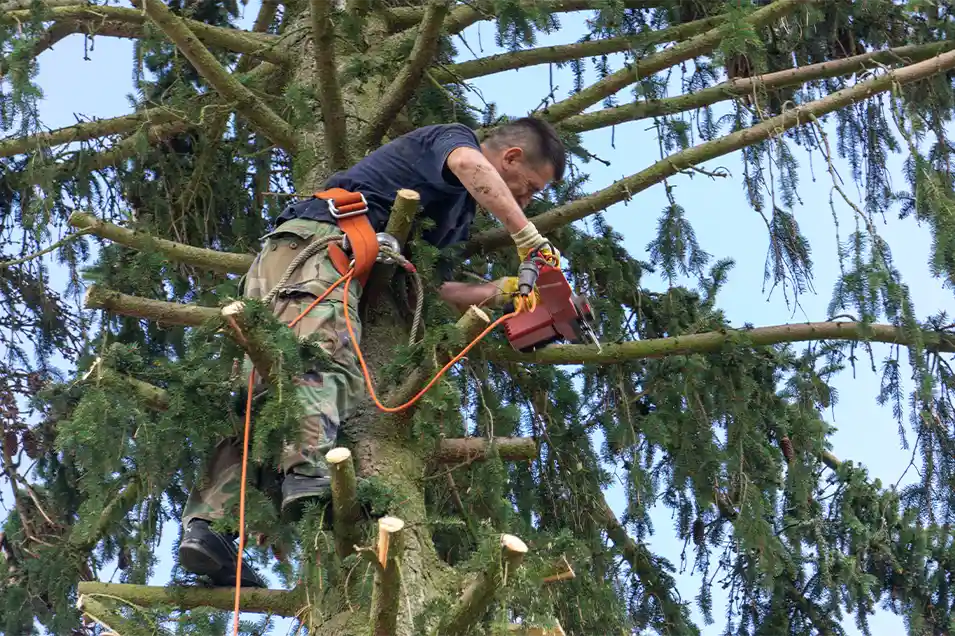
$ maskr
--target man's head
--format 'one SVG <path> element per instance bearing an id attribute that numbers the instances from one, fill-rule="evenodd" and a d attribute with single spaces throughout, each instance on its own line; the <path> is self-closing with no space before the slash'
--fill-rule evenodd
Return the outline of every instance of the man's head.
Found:
<path id="1" fill-rule="evenodd" d="M 482 143 L 482 151 L 490 163 L 495 167 L 522 209 L 528 205 L 533 196 L 545 188 L 548 183 L 562 179 L 565 167 L 565 148 L 553 126 L 542 120 L 532 117 L 526 117 L 512 121 L 493 129 Z"/>

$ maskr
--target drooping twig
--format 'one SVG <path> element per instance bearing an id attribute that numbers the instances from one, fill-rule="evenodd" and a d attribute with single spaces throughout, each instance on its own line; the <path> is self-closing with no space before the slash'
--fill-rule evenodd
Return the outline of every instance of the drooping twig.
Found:
<path id="1" fill-rule="evenodd" d="M 310 0 L 311 22 L 316 63 L 317 89 L 321 106 L 324 140 L 330 172 L 346 169 L 351 164 L 345 113 L 336 62 L 334 26 L 332 22 L 330 0 Z"/>
<path id="2" fill-rule="evenodd" d="M 404 521 L 394 517 L 384 517 L 378 521 L 378 561 L 380 567 L 376 569 L 372 593 L 370 614 L 372 627 L 371 632 L 372 636 L 393 636 L 396 632 L 402 589 L 400 562 L 403 551 L 403 535 Z"/>
<path id="3" fill-rule="evenodd" d="M 441 464 L 456 464 L 466 462 L 483 460 L 490 448 L 491 442 L 487 438 L 479 437 L 468 437 L 464 438 L 446 438 L 441 440 L 433 459 Z M 495 448 L 503 461 L 527 461 L 535 459 L 538 453 L 536 442 L 533 438 L 517 437 L 496 437 L 493 441 Z"/>
<path id="4" fill-rule="evenodd" d="M 494 558 L 485 571 L 481 573 L 468 585 L 455 605 L 431 636 L 454 636 L 467 634 L 490 605 L 502 587 L 508 575 L 520 565 L 528 549 L 525 543 L 516 536 L 505 534 L 501 536 L 501 553 L 499 558 Z"/>
<path id="5" fill-rule="evenodd" d="M 552 105 L 543 111 L 542 116 L 553 123 L 559 122 L 572 115 L 578 114 L 594 104 L 642 78 L 647 78 L 658 72 L 694 58 L 712 52 L 733 29 L 738 29 L 739 25 L 726 23 L 698 36 L 655 54 L 642 59 L 633 65 L 619 70 L 569 97 Z M 743 21 L 748 25 L 755 27 L 766 25 L 800 7 L 821 0 L 777 0 L 747 16 Z"/>
<path id="6" fill-rule="evenodd" d="M 59 248 L 75 240 L 89 232 L 81 231 L 70 234 L 49 246 L 26 256 L 12 260 L 0 262 L 0 270 L 19 265 L 34 260 L 54 251 Z"/>
<path id="7" fill-rule="evenodd" d="M 775 117 L 763 121 L 751 127 L 673 154 L 645 169 L 591 195 L 555 208 L 534 217 L 535 226 L 543 233 L 586 217 L 619 202 L 628 200 L 638 193 L 670 177 L 689 166 L 699 164 L 748 146 L 811 121 L 810 115 L 818 117 L 888 90 L 894 85 L 905 85 L 955 68 L 955 51 L 950 51 L 928 60 L 910 65 L 829 95 L 823 98 L 794 107 Z M 507 232 L 500 228 L 478 234 L 469 241 L 466 252 L 505 246 L 509 240 Z"/>
<path id="8" fill-rule="evenodd" d="M 926 44 L 908 45 L 854 56 L 745 78 L 736 78 L 705 89 L 670 98 L 623 105 L 571 117 L 561 122 L 560 127 L 565 130 L 581 133 L 636 120 L 667 115 L 704 107 L 740 96 L 749 95 L 758 90 L 770 90 L 802 85 L 809 82 L 838 77 L 875 68 L 885 64 L 909 63 L 926 59 L 955 48 L 955 39 Z"/>
<path id="9" fill-rule="evenodd" d="M 360 510 L 357 500 L 357 481 L 351 452 L 348 448 L 338 447 L 329 451 L 325 456 L 331 472 L 331 489 L 333 509 L 333 525 L 337 554 L 343 559 L 352 553 L 358 541 L 358 524 L 360 516 Z"/>
<path id="10" fill-rule="evenodd" d="M 450 83 L 541 64 L 554 63 L 621 52 L 644 46 L 671 41 L 679 41 L 696 35 L 714 27 L 725 21 L 725 16 L 715 16 L 663 29 L 653 30 L 641 34 L 591 40 L 571 44 L 539 47 L 495 55 L 450 65 L 443 69 L 437 68 L 429 71 L 436 80 L 443 83 Z"/>
<path id="11" fill-rule="evenodd" d="M 92 234 L 128 247 L 145 251 L 157 251 L 171 260 L 200 268 L 227 273 L 246 273 L 254 260 L 253 255 L 214 251 L 154 237 L 148 234 L 133 231 L 99 219 L 90 214 L 75 211 L 69 218 L 69 223 L 76 228 L 85 230 Z"/>
<path id="12" fill-rule="evenodd" d="M 273 142 L 290 152 L 294 152 L 297 147 L 297 137 L 290 125 L 275 113 L 270 107 L 247 88 L 234 76 L 227 71 L 181 19 L 173 14 L 162 0 L 143 0 L 144 11 L 163 31 L 204 78 L 224 97 L 235 104 L 237 111 Z"/>
<path id="13" fill-rule="evenodd" d="M 99 595 L 115 597 L 140 606 L 148 606 L 161 604 L 174 606 L 182 610 L 203 607 L 232 611 L 235 591 L 231 587 L 211 588 L 176 586 L 154 586 L 127 584 L 116 584 L 91 581 L 78 583 L 78 594 L 92 596 Z M 270 613 L 277 616 L 294 617 L 305 604 L 305 593 L 298 589 L 282 590 L 243 588 L 240 599 L 242 611 L 253 613 Z"/>
<path id="14" fill-rule="evenodd" d="M 449 0 L 431 0 L 427 6 L 417 34 L 414 46 L 407 61 L 384 93 L 376 110 L 370 117 L 363 132 L 360 148 L 372 148 L 379 143 L 399 111 L 403 108 L 419 85 L 425 71 L 431 63 L 436 53 L 443 20 L 448 11 Z"/>

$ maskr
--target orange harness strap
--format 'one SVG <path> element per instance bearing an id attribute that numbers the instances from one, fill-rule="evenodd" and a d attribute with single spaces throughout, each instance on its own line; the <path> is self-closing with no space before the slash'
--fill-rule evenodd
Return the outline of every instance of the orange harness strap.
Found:
<path id="1" fill-rule="evenodd" d="M 330 213 L 347 237 L 354 261 L 354 276 L 360 283 L 364 287 L 378 256 L 379 246 L 376 234 L 367 216 L 367 204 L 362 195 L 339 188 L 333 188 L 328 190 L 316 192 L 315 197 L 328 201 Z M 331 243 L 328 248 L 329 257 L 340 274 L 344 275 L 350 268 L 351 260 L 338 243 Z"/>

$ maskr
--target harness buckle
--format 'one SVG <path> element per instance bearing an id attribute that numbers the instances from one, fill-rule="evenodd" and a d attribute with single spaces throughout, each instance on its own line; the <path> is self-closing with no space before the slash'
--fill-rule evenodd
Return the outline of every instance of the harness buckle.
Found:
<path id="1" fill-rule="evenodd" d="M 384 247 L 395 253 L 400 253 L 400 247 L 396 238 L 386 232 L 377 232 L 376 236 L 379 247 Z M 394 257 L 384 254 L 380 249 L 375 261 L 384 264 L 397 264 L 398 262 Z M 347 235 L 343 235 L 340 243 L 341 249 L 347 254 L 352 254 L 351 245 Z"/>
<path id="2" fill-rule="evenodd" d="M 336 220 L 347 218 L 364 214 L 368 211 L 368 207 L 366 199 L 363 193 L 356 193 L 360 199 L 361 203 L 360 207 L 355 204 L 346 204 L 346 211 L 340 211 L 335 203 L 334 198 L 325 199 L 329 213 Z"/>

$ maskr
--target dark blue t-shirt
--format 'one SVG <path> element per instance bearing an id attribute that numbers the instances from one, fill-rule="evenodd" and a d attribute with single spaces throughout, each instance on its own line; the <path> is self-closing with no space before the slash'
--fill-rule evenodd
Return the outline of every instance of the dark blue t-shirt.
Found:
<path id="1" fill-rule="evenodd" d="M 368 218 L 376 231 L 384 231 L 398 190 L 404 188 L 414 190 L 421 196 L 419 216 L 431 218 L 435 225 L 421 235 L 425 240 L 440 248 L 466 240 L 475 214 L 475 201 L 460 182 L 446 166 L 446 160 L 451 151 L 462 146 L 480 150 L 480 143 L 474 132 L 465 125 L 456 123 L 423 127 L 399 137 L 372 152 L 349 169 L 331 176 L 325 184 L 326 188 L 339 188 L 364 194 L 369 206 Z M 278 219 L 277 225 L 292 218 L 305 218 L 333 222 L 324 201 L 315 198 L 295 203 L 286 208 Z"/>

